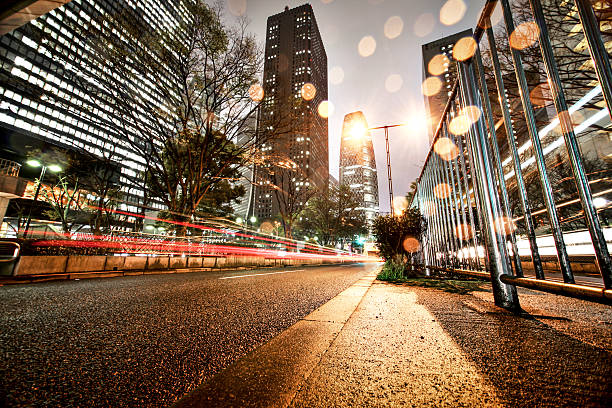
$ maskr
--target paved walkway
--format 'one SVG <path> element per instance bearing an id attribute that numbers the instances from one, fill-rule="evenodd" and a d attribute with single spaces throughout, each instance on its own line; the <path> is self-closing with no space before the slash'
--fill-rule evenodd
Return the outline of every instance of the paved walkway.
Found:
<path id="1" fill-rule="evenodd" d="M 457 294 L 433 288 L 396 285 L 374 281 L 375 276 L 370 274 L 275 338 L 226 369 L 177 403 L 177 407 L 213 406 L 292 407 L 388 407 L 525 406 L 604 406 L 612 400 L 612 307 L 522 289 L 518 290 L 526 316 L 517 317 L 495 307 L 490 291 L 475 291 L 468 294 Z"/>

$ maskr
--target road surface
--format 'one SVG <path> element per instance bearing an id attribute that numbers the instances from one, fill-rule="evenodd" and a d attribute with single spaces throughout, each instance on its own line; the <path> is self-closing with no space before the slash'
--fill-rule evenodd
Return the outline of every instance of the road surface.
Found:
<path id="1" fill-rule="evenodd" d="M 164 407 L 168 405 L 249 351 L 272 338 L 339 293 L 378 265 L 370 264 L 157 275 L 33 284 L 0 287 L 0 359 L 0 406 Z"/>

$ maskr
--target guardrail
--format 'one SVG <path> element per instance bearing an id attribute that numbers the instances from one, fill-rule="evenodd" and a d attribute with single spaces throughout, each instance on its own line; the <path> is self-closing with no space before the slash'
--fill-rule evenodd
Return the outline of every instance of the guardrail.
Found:
<path id="1" fill-rule="evenodd" d="M 420 176 L 411 206 L 419 208 L 427 220 L 422 249 L 422 262 L 432 268 L 457 271 L 474 276 L 487 276 L 491 280 L 496 305 L 513 310 L 520 309 L 516 286 L 593 299 L 609 299 L 609 291 L 612 287 L 612 263 L 602 227 L 610 213 L 609 186 L 611 175 L 606 162 L 598 161 L 598 150 L 611 147 L 597 137 L 599 129 L 610 128 L 610 108 L 612 101 L 612 71 L 593 6 L 588 0 L 547 3 L 546 7 L 556 7 L 559 13 L 544 12 L 540 0 L 529 0 L 529 9 L 513 7 L 508 0 L 488 0 L 485 5 L 473 36 L 458 41 L 453 48 L 453 66 L 446 55 L 440 58 L 456 68 L 457 75 Z M 577 288 L 565 241 L 565 232 L 574 228 L 571 223 L 582 224 L 588 232 L 604 288 Z M 552 235 L 563 283 L 546 281 L 537 239 L 544 232 Z M 519 240 L 529 242 L 529 253 L 537 279 L 524 278 L 518 245 Z M 612 8 L 605 1 L 596 12 L 606 15 Z M 569 73 L 566 66 L 575 64 L 579 73 Z M 587 50 L 582 59 L 572 60 L 582 50 Z M 560 37 L 551 42 L 551 34 Z"/>

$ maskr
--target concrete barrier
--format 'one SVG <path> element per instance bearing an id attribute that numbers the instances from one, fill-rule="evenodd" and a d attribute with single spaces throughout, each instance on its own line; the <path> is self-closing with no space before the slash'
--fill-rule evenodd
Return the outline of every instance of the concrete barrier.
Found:
<path id="1" fill-rule="evenodd" d="M 215 257 L 204 257 L 202 260 L 202 267 L 205 268 L 213 268 L 215 267 L 217 262 L 217 258 Z"/>
<path id="2" fill-rule="evenodd" d="M 122 256 L 106 256 L 105 270 L 111 271 L 116 270 L 123 270 L 125 266 L 125 262 L 128 257 Z"/>
<path id="3" fill-rule="evenodd" d="M 202 257 L 187 257 L 187 268 L 201 268 L 203 259 Z"/>
<path id="4" fill-rule="evenodd" d="M 135 256 L 131 257 L 125 257 L 124 266 L 124 270 L 142 270 L 146 269 L 148 257 L 140 256 Z"/>
<path id="5" fill-rule="evenodd" d="M 69 256 L 66 267 L 65 272 L 71 273 L 72 272 L 82 272 L 103 271 L 108 269 L 105 269 L 106 260 L 107 256 Z"/>
<path id="6" fill-rule="evenodd" d="M 148 263 L 146 270 L 151 270 L 168 269 L 169 267 L 170 256 L 161 256 L 159 257 L 150 257 Z"/>
<path id="7" fill-rule="evenodd" d="M 66 265 L 68 260 L 68 256 L 21 256 L 19 262 L 14 271 L 14 275 L 32 275 L 45 274 L 64 273 L 66 269 Z"/>
<path id="8" fill-rule="evenodd" d="M 113 276 L 129 275 L 160 272 L 166 270 L 211 268 L 238 268 L 275 267 L 328 264 L 338 261 L 310 258 L 305 259 L 283 258 L 266 258 L 254 256 L 239 255 L 229 256 L 198 256 L 192 257 L 148 256 L 86 256 L 76 255 L 74 256 L 21 256 L 14 270 L 14 276 L 43 275 L 58 275 L 70 277 Z"/>
<path id="9" fill-rule="evenodd" d="M 187 266 L 187 257 L 182 257 L 178 256 L 180 257 L 170 257 L 169 260 L 169 268 L 174 269 L 179 269 L 186 268 Z"/>

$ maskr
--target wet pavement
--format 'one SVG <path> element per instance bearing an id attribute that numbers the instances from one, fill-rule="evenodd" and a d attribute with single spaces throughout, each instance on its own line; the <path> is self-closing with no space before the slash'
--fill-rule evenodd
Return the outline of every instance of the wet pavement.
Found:
<path id="1" fill-rule="evenodd" d="M 0 359 L 0 406 L 105 407 L 165 407 L 253 349 L 278 335 L 375 268 L 376 264 L 336 266 L 157 275 L 5 286 L 0 288 Z"/>
<path id="2" fill-rule="evenodd" d="M 606 407 L 612 398 L 612 307 L 519 288 L 521 304 L 526 313 L 516 316 L 496 307 L 493 302 L 489 284 L 482 284 L 480 290 L 459 294 L 434 288 L 400 285 L 378 282 L 366 277 L 268 343 L 250 353 L 205 383 L 177 404 L 177 408 L 201 406 L 302 407 L 455 407 L 459 406 L 526 407 Z"/>

